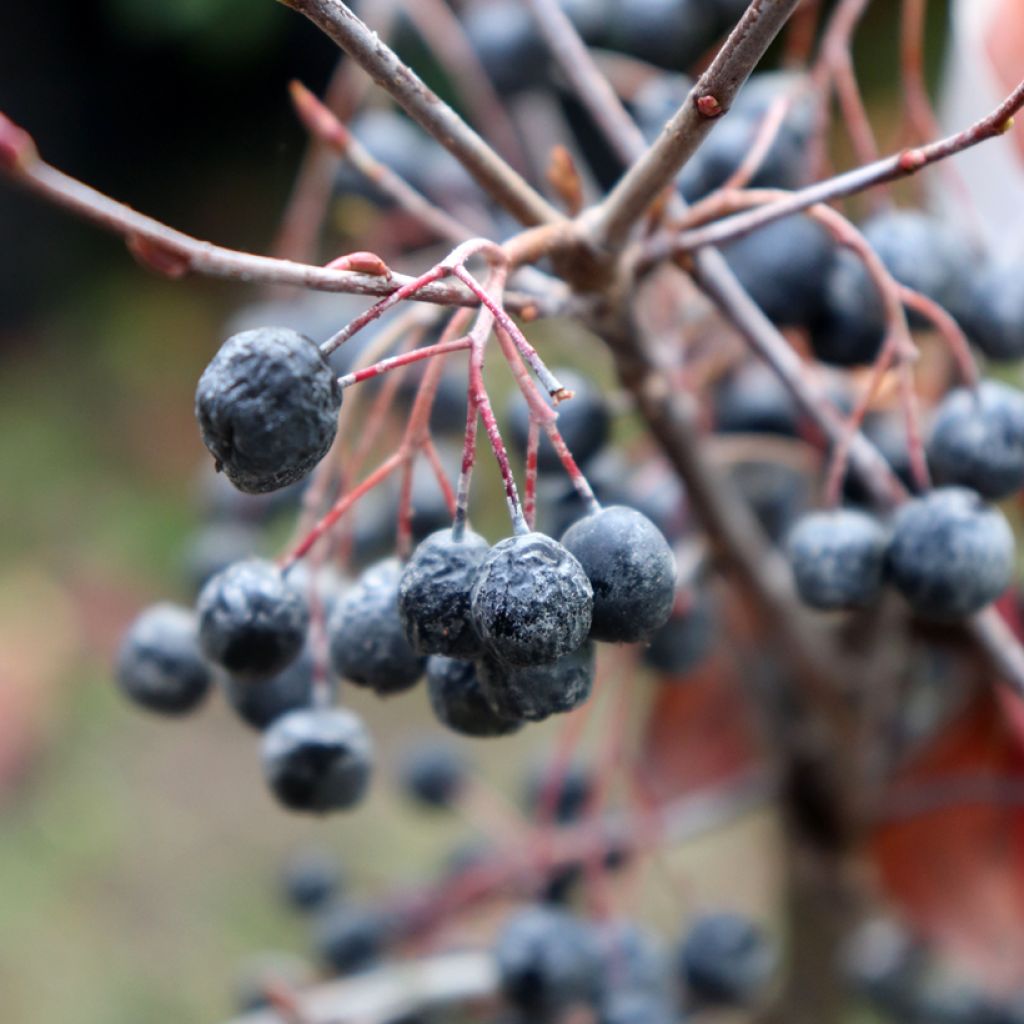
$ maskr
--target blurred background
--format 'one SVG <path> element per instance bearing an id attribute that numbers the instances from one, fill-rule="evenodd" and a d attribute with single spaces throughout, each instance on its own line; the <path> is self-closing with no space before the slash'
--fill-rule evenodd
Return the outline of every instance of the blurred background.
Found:
<path id="1" fill-rule="evenodd" d="M 180 567 L 196 518 L 197 469 L 204 454 L 191 412 L 195 380 L 223 336 L 223 323 L 251 294 L 242 286 L 202 280 L 165 281 L 136 266 L 121 243 L 0 182 L 0 664 L 0 986 L 4 1021 L 44 1024 L 138 1024 L 219 1020 L 230 1016 L 235 968 L 248 954 L 265 948 L 307 952 L 306 930 L 280 907 L 275 878 L 286 853 L 311 839 L 337 852 L 358 886 L 372 892 L 428 876 L 461 828 L 458 822 L 420 818 L 400 808 L 384 781 L 355 816 L 313 822 L 285 815 L 265 795 L 254 738 L 213 699 L 197 718 L 182 722 L 146 717 L 119 699 L 109 669 L 120 632 L 140 606 L 162 596 L 190 600 Z M 0 3 L 0 108 L 29 130 L 52 163 L 137 208 L 197 236 L 242 249 L 267 252 L 303 148 L 303 134 L 291 114 L 285 84 L 293 77 L 320 91 L 336 61 L 335 48 L 306 21 L 269 0 L 56 0 L 46 5 Z M 770 909 L 774 886 L 771 859 L 753 866 L 743 852 L 771 835 L 772 822 L 758 818 L 684 855 L 697 889 Z M 897 85 L 897 42 L 882 3 L 856 36 L 862 82 L 884 141 Z M 353 697 L 384 745 L 395 750 L 430 724 L 421 690 L 389 704 Z M 544 726 L 473 754 L 497 784 L 514 793 L 523 764 L 543 748 L 551 732 Z M 933 80 L 942 61 L 946 5 L 932 4 L 929 57 Z"/>

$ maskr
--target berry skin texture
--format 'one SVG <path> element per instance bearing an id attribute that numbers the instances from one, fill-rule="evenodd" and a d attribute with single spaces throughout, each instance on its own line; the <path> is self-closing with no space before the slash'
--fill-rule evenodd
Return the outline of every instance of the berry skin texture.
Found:
<path id="1" fill-rule="evenodd" d="M 937 409 L 928 446 L 929 462 L 937 479 L 943 483 L 971 488 L 989 500 L 998 500 L 1009 496 L 1024 486 L 1024 393 L 998 382 L 986 381 L 980 385 L 977 394 L 960 388 L 948 394 Z"/>
<path id="2" fill-rule="evenodd" d="M 210 672 L 199 650 L 195 615 L 188 609 L 165 602 L 148 607 L 133 622 L 123 638 L 116 662 L 116 677 L 121 690 L 137 704 L 149 710 L 170 715 L 186 714 L 202 702 L 210 687 Z"/>
<path id="3" fill-rule="evenodd" d="M 339 674 L 357 684 L 371 688 L 383 696 L 404 691 L 416 684 L 424 670 L 426 658 L 417 654 L 407 640 L 398 609 L 400 566 L 396 559 L 388 559 L 367 568 L 359 579 L 338 601 L 328 623 L 330 654 L 333 666 Z"/>
<path id="4" fill-rule="evenodd" d="M 600 957 L 593 935 L 582 923 L 563 911 L 537 905 L 515 913 L 504 925 L 499 934 L 495 950 L 502 992 L 509 1003 L 534 1019 L 551 1017 L 573 1004 L 592 1001 L 596 995 L 600 971 Z"/>
<path id="5" fill-rule="evenodd" d="M 262 756 L 265 777 L 273 793 L 282 804 L 291 810 L 318 813 L 350 808 L 360 802 L 369 784 L 373 760 L 373 744 L 361 720 L 351 712 L 343 709 L 304 709 L 291 712 L 276 720 L 263 735 Z"/>
<path id="6" fill-rule="evenodd" d="M 848 509 L 836 509 L 808 514 L 799 520 L 789 535 L 787 549 L 798 593 L 805 604 L 820 610 L 836 610 L 863 607 L 873 602 L 880 592 L 883 584 L 887 535 L 881 524 L 867 513 Z"/>
<path id="7" fill-rule="evenodd" d="M 402 572 L 398 592 L 398 609 L 408 642 L 419 654 L 436 654 L 460 658 L 471 658 L 481 653 L 481 645 L 471 621 L 469 593 L 477 569 L 489 549 L 487 542 L 477 534 L 466 531 L 461 540 L 455 541 L 449 528 L 432 534 L 419 544 Z"/>
<path id="8" fill-rule="evenodd" d="M 238 489 L 249 493 L 273 492 L 305 477 L 325 455 L 334 441 L 342 395 L 334 376 L 315 343 L 287 328 L 266 327 L 233 335 L 222 346 L 200 378 L 195 397 L 195 411 L 203 441 L 221 468 Z"/>
<path id="9" fill-rule="evenodd" d="M 298 656 L 305 643 L 309 620 L 308 606 L 301 594 L 286 581 L 277 567 L 265 560 L 251 559 L 235 563 L 209 580 L 200 593 L 197 603 L 200 647 L 207 658 L 238 678 L 246 680 L 265 679 L 280 672 Z"/>
<path id="10" fill-rule="evenodd" d="M 263 730 L 283 714 L 296 709 L 309 706 L 312 702 L 314 686 L 314 661 L 308 645 L 294 661 L 277 674 L 266 679 L 252 680 L 242 680 L 226 675 L 222 680 L 224 694 L 232 708 L 244 722 L 256 729 Z"/>
<path id="11" fill-rule="evenodd" d="M 1014 539 L 1007 521 L 997 509 L 986 506 L 976 493 L 962 488 L 942 488 L 907 503 L 896 514 L 887 559 L 888 577 L 919 617 L 936 621 L 954 621 L 978 611 L 999 596 L 1011 582 L 1014 563 Z"/>
<path id="12" fill-rule="evenodd" d="M 502 715 L 494 710 L 484 694 L 474 662 L 434 655 L 428 660 L 426 669 L 428 693 L 432 710 L 439 721 L 453 731 L 465 736 L 479 738 L 501 736 L 516 732 L 522 726 L 522 720 Z"/>
<path id="13" fill-rule="evenodd" d="M 590 632 L 594 591 L 581 565 L 562 545 L 543 534 L 531 532 L 506 538 L 495 545 L 481 563 L 471 591 L 470 606 L 476 631 L 490 654 L 509 665 L 520 667 L 546 665 L 578 649 Z"/>
<path id="14" fill-rule="evenodd" d="M 664 624 L 670 616 L 675 596 L 676 564 L 671 548 L 657 527 L 642 513 L 624 506 L 609 506 L 575 523 L 562 537 L 562 544 L 579 561 L 591 584 L 594 596 L 590 638 L 600 641 L 630 643 L 644 639 Z"/>
<path id="15" fill-rule="evenodd" d="M 679 960 L 682 977 L 692 1000 L 699 1004 L 747 1005 L 762 991 L 774 973 L 777 959 L 774 949 L 767 936 L 755 922 L 740 914 L 724 912 L 704 914 L 694 922 L 682 941 Z"/>
<path id="16" fill-rule="evenodd" d="M 592 689 L 594 674 L 594 645 L 588 641 L 576 650 L 548 664 L 524 667 L 509 666 L 492 655 L 485 655 L 477 664 L 477 672 L 481 687 L 496 714 L 522 720 L 541 721 L 555 714 L 570 711 L 587 700 Z"/>
<path id="17" fill-rule="evenodd" d="M 466 781 L 466 764 L 451 748 L 440 745 L 430 745 L 416 748 L 406 757 L 401 769 L 400 782 L 402 789 L 411 800 L 426 808 L 435 809 L 450 808 L 456 803 Z"/>

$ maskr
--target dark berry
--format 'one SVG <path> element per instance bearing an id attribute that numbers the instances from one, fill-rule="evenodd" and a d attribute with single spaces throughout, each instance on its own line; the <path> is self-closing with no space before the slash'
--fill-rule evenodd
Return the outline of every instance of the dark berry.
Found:
<path id="1" fill-rule="evenodd" d="M 555 822 L 565 825 L 578 821 L 586 810 L 594 789 L 594 779 L 591 770 L 582 762 L 571 762 L 558 770 L 558 778 L 552 778 L 557 766 L 549 765 L 531 775 L 525 795 L 526 807 L 531 815 L 538 818 L 544 815 L 551 800 L 550 815 Z"/>
<path id="2" fill-rule="evenodd" d="M 511 666 L 547 665 L 576 650 L 582 645 L 590 630 L 594 591 L 581 565 L 561 544 L 542 534 L 531 532 L 506 538 L 493 546 L 480 565 L 470 596 L 472 619 L 478 635 L 492 655 Z"/>
<path id="3" fill-rule="evenodd" d="M 629 4 L 621 3 L 612 5 L 609 29 L 609 46 L 669 70 L 684 69 L 694 62 L 713 42 L 717 26 L 715 17 L 702 0 L 633 0 Z"/>
<path id="4" fill-rule="evenodd" d="M 389 559 L 368 568 L 354 585 L 338 601 L 328 623 L 331 662 L 340 675 L 360 685 L 372 688 L 381 696 L 404 691 L 414 685 L 422 675 L 427 658 L 417 654 L 407 640 L 398 609 L 400 566 L 396 559 Z"/>
<path id="5" fill-rule="evenodd" d="M 261 544 L 259 531 L 253 526 L 229 521 L 210 524 L 192 535 L 187 542 L 183 556 L 185 577 L 192 592 L 197 595 L 210 579 L 234 563 L 256 556 Z"/>
<path id="6" fill-rule="evenodd" d="M 631 508 L 611 505 L 572 525 L 562 539 L 562 543 L 584 569 L 593 589 L 593 609 L 590 635 L 592 639 L 611 642 L 635 642 L 646 638 L 668 620 L 674 602 L 676 569 L 674 556 L 665 538 L 648 518 Z"/>
<path id="7" fill-rule="evenodd" d="M 886 531 L 876 519 L 866 513 L 851 509 L 836 509 L 812 513 L 801 518 L 790 533 L 786 547 L 797 590 L 804 603 L 821 610 L 849 609 L 866 606 L 876 599 L 882 587 L 887 539 Z"/>
<path id="8" fill-rule="evenodd" d="M 266 327 L 234 335 L 225 342 L 200 378 L 195 399 L 195 412 L 204 442 L 219 466 L 239 489 L 253 494 L 277 490 L 304 478 L 324 456 L 334 441 L 342 395 L 332 371 L 313 341 L 287 328 Z"/>
<path id="9" fill-rule="evenodd" d="M 901 209 L 876 215 L 862 225 L 864 236 L 896 280 L 934 300 L 956 316 L 964 306 L 968 282 L 974 274 L 974 259 L 971 247 L 949 224 L 918 210 Z M 911 322 L 923 325 L 929 323 L 911 314 Z M 861 264 L 865 278 L 868 273 Z"/>
<path id="10" fill-rule="evenodd" d="M 418 545 L 402 572 L 398 590 L 398 608 L 405 634 L 413 648 L 421 654 L 441 654 L 449 657 L 470 658 L 480 653 L 482 646 L 471 621 L 469 594 L 477 569 L 490 548 L 484 538 L 468 530 L 457 541 L 449 528 L 432 534 Z"/>
<path id="11" fill-rule="evenodd" d="M 928 459 L 937 480 L 941 483 L 968 487 L 990 500 L 1001 500 L 1024 486 L 1024 393 L 994 380 L 981 383 L 976 393 L 961 388 L 948 394 L 937 408 L 928 445 Z"/>
<path id="12" fill-rule="evenodd" d="M 964 311 L 962 315 L 963 325 L 973 343 L 991 359 L 999 361 L 1017 360 L 1024 357 L 1024 283 L 1021 279 L 1019 263 L 1014 262 L 986 263 L 972 274 Z"/>
<path id="13" fill-rule="evenodd" d="M 373 758 L 372 742 L 361 720 L 346 709 L 316 709 L 295 710 L 277 719 L 264 734 L 262 748 L 264 773 L 271 790 L 282 804 L 292 810 L 319 813 L 352 807 L 362 799 L 369 783 Z"/>
<path id="14" fill-rule="evenodd" d="M 548 52 L 530 12 L 519 3 L 508 0 L 497 0 L 493 3 L 474 5 L 463 19 L 467 36 L 479 59 L 500 94 L 508 95 L 534 88 L 545 79 L 548 63 Z"/>
<path id="15" fill-rule="evenodd" d="M 472 737 L 489 737 L 507 735 L 518 730 L 523 723 L 520 719 L 507 717 L 497 713 L 486 698 L 479 680 L 475 663 L 436 655 L 428 660 L 426 669 L 428 693 L 432 710 L 440 722 L 455 732 Z"/>
<path id="16" fill-rule="evenodd" d="M 683 607 L 674 611 L 664 626 L 653 634 L 643 652 L 643 660 L 647 665 L 668 677 L 679 677 L 685 675 L 708 656 L 714 646 L 717 625 L 714 603 L 710 594 L 700 589 Z"/>
<path id="17" fill-rule="evenodd" d="M 760 926 L 746 916 L 734 913 L 720 912 L 706 914 L 696 919 L 683 938 L 680 950 L 680 965 L 683 981 L 692 1000 L 698 1004 L 747 1005 L 761 993 L 774 974 L 777 959 L 775 948 Z"/>
<path id="18" fill-rule="evenodd" d="M 289 857 L 283 868 L 281 881 L 283 894 L 288 904 L 297 910 L 304 912 L 319 910 L 338 897 L 344 885 L 343 873 L 336 857 L 321 849 L 310 848 L 301 850 Z"/>
<path id="19" fill-rule="evenodd" d="M 912 1003 L 912 1019 L 930 1024 L 993 1024 L 996 1012 L 994 1005 L 979 986 L 967 979 L 932 969 L 913 986 Z"/>
<path id="20" fill-rule="evenodd" d="M 199 650 L 195 615 L 190 610 L 168 603 L 159 603 L 143 611 L 130 626 L 122 641 L 116 662 L 116 677 L 121 690 L 136 703 L 150 710 L 167 714 L 183 714 L 192 710 L 203 700 L 210 686 L 210 672 Z"/>
<path id="21" fill-rule="evenodd" d="M 552 908 L 537 906 L 518 911 L 506 922 L 499 933 L 495 950 L 502 994 L 513 1006 L 534 1018 L 551 1017 L 574 1004 L 593 1001 L 598 984 L 600 965 L 599 954 L 592 934 L 586 926 L 568 914 Z"/>
<path id="22" fill-rule="evenodd" d="M 477 672 L 481 687 L 496 714 L 521 720 L 540 721 L 552 715 L 569 711 L 586 701 L 592 689 L 594 674 L 594 645 L 588 641 L 576 650 L 550 663 L 523 667 L 512 666 L 489 654 L 477 662 Z"/>
<path id="23" fill-rule="evenodd" d="M 452 748 L 435 744 L 415 748 L 405 756 L 400 773 L 400 782 L 403 790 L 410 799 L 426 807 L 437 809 L 451 807 L 457 800 L 466 782 L 466 764 Z"/>
<path id="24" fill-rule="evenodd" d="M 334 974 L 341 976 L 357 974 L 377 965 L 392 939 L 394 927 L 390 916 L 376 909 L 342 902 L 329 907 L 317 923 L 314 936 L 314 943 L 318 957 Z"/>
<path id="25" fill-rule="evenodd" d="M 639 991 L 652 996 L 666 997 L 670 989 L 670 971 L 668 954 L 662 942 L 657 936 L 632 922 L 623 920 L 604 927 L 599 937 L 604 959 L 604 985 L 606 997 L 620 991 Z"/>
<path id="26" fill-rule="evenodd" d="M 690 77 L 677 73 L 666 72 L 662 74 L 652 75 L 637 89 L 630 103 L 634 118 L 647 139 L 652 140 L 657 136 L 668 121 L 685 102 L 694 83 Z"/>
<path id="27" fill-rule="evenodd" d="M 605 44 L 608 35 L 615 0 L 559 0 L 559 4 L 585 42 L 592 46 L 601 46 Z"/>
<path id="28" fill-rule="evenodd" d="M 305 600 L 272 563 L 256 559 L 251 559 L 233 564 L 207 582 L 197 601 L 200 645 L 205 656 L 240 679 L 266 678 L 279 672 L 297 657 L 305 643 L 309 619 L 309 611 Z"/>
<path id="29" fill-rule="evenodd" d="M 797 408 L 787 389 L 767 367 L 759 363 L 748 363 L 726 377 L 717 390 L 714 405 L 716 430 L 723 433 L 765 433 L 798 436 L 799 418 Z"/>
<path id="30" fill-rule="evenodd" d="M 758 523 L 771 540 L 781 543 L 795 522 L 806 510 L 811 498 L 809 481 L 806 472 L 781 462 L 762 459 L 736 462 L 729 468 L 728 475 L 741 496 L 749 505 Z"/>
<path id="31" fill-rule="evenodd" d="M 259 730 L 263 730 L 283 714 L 296 709 L 310 706 L 314 690 L 315 663 L 312 654 L 307 646 L 294 661 L 277 674 L 267 678 L 257 679 L 240 679 L 227 675 L 222 680 L 225 695 L 230 705 L 243 721 Z"/>
<path id="32" fill-rule="evenodd" d="M 943 488 L 908 502 L 896 514 L 887 559 L 889 578 L 906 599 L 915 613 L 923 618 L 939 621 L 955 620 L 976 612 L 998 597 L 1011 582 L 1014 564 L 1014 539 L 1006 520 L 998 510 L 985 505 L 977 493 L 961 488 Z"/>
<path id="33" fill-rule="evenodd" d="M 751 297 L 770 320 L 781 326 L 808 326 L 820 316 L 822 296 L 835 245 L 826 229 L 811 218 L 797 215 L 776 221 L 721 248 L 731 269 Z"/>
<path id="34" fill-rule="evenodd" d="M 559 404 L 557 425 L 563 439 L 577 464 L 583 466 L 603 449 L 608 439 L 611 429 L 611 418 L 602 389 L 590 379 L 571 369 L 558 368 L 553 371 L 563 385 L 574 392 L 574 398 Z M 525 454 L 528 439 L 529 415 L 526 401 L 518 391 L 507 409 L 509 443 L 521 457 Z M 561 471 L 563 465 L 542 428 L 538 450 L 538 470 L 542 473 L 555 473 Z"/>
<path id="35" fill-rule="evenodd" d="M 574 523 L 590 513 L 590 504 L 564 473 L 540 475 L 537 482 L 537 530 L 557 539 Z M 586 478 L 599 502 L 603 504 L 626 504 L 633 507 L 635 494 L 625 459 L 617 452 L 606 449 L 587 463 Z"/>
<path id="36" fill-rule="evenodd" d="M 809 342 L 816 358 L 829 365 L 844 367 L 865 365 L 874 361 L 884 341 L 885 323 L 880 298 L 859 257 L 846 248 L 836 252 L 826 275 L 819 314 L 810 326 Z"/>

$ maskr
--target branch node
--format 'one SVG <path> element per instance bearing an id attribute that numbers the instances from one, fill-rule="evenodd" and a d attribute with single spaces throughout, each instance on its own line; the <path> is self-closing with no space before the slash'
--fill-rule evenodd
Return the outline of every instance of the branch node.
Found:
<path id="1" fill-rule="evenodd" d="M 710 119 L 714 119 L 723 115 L 725 111 L 717 98 L 711 94 L 707 94 L 697 98 L 695 102 L 698 112 L 704 117 Z"/>
<path id="2" fill-rule="evenodd" d="M 12 173 L 23 171 L 39 158 L 33 137 L 0 112 L 0 169 Z"/>
<path id="3" fill-rule="evenodd" d="M 153 271 L 173 280 L 179 279 L 186 275 L 191 268 L 191 261 L 188 255 L 171 246 L 137 234 L 130 233 L 125 236 L 125 244 L 131 254 L 140 264 Z"/>

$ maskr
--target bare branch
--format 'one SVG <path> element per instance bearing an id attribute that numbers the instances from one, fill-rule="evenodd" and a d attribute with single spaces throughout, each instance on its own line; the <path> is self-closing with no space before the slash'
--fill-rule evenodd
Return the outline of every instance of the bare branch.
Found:
<path id="1" fill-rule="evenodd" d="M 860 167 L 796 191 L 782 200 L 676 235 L 670 251 L 677 253 L 719 244 L 748 234 L 766 224 L 817 204 L 849 196 L 880 184 L 912 175 L 931 165 L 1008 131 L 1012 125 L 1012 118 L 1024 105 L 1024 80 L 994 111 L 968 128 L 924 146 L 903 151 L 864 167 Z M 665 240 L 660 235 L 657 241 L 652 241 L 652 248 L 667 257 L 669 251 L 663 248 Z"/>
<path id="2" fill-rule="evenodd" d="M 631 167 L 596 211 L 591 227 L 595 244 L 615 250 L 624 244 L 632 228 L 663 190 L 671 186 L 676 176 L 713 128 L 716 121 L 728 111 L 737 93 L 798 4 L 799 0 L 752 0 L 751 4 L 707 70 L 696 83 L 682 106 L 666 125 L 649 150 Z"/>
<path id="3" fill-rule="evenodd" d="M 174 279 L 192 273 L 253 284 L 287 285 L 314 290 L 380 297 L 388 296 L 416 279 L 398 273 L 374 274 L 316 266 L 234 250 L 192 237 L 111 198 L 46 163 L 38 157 L 30 136 L 0 114 L 0 171 L 38 195 L 125 239 L 132 253 L 147 267 Z M 542 295 L 506 294 L 506 305 L 534 316 L 551 315 L 561 309 L 568 293 L 560 287 Z M 416 292 L 416 300 L 444 305 L 477 306 L 479 301 L 469 290 L 456 282 L 437 282 Z M 528 278 L 536 285 L 552 283 L 546 276 L 534 273 Z"/>
<path id="4" fill-rule="evenodd" d="M 482 189 L 526 226 L 561 222 L 562 216 L 551 204 L 515 171 L 450 107 L 423 83 L 421 79 L 340 0 L 279 0 L 312 21 L 354 59 L 413 119 L 457 158 Z"/>

